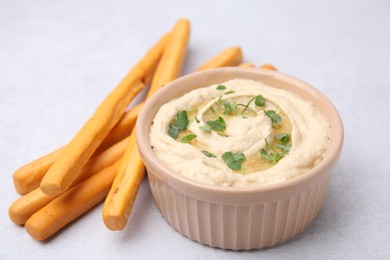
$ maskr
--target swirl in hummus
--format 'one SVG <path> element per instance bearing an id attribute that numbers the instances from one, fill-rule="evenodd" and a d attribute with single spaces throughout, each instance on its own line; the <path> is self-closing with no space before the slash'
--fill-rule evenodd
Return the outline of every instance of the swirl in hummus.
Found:
<path id="1" fill-rule="evenodd" d="M 153 149 L 159 159 L 171 169 L 179 174 L 203 183 L 225 186 L 242 187 L 276 183 L 290 179 L 303 173 L 318 163 L 325 155 L 329 146 L 330 134 L 330 127 L 323 115 L 315 108 L 313 104 L 288 91 L 267 86 L 260 82 L 241 79 L 235 79 L 226 82 L 194 90 L 161 106 L 154 119 L 150 134 L 150 141 Z"/>

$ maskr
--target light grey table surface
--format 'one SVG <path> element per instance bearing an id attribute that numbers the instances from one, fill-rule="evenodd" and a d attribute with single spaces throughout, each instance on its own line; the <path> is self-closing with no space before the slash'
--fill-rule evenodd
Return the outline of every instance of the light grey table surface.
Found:
<path id="1" fill-rule="evenodd" d="M 142 259 L 236 259 L 240 258 L 295 259 L 390 259 L 390 136 L 390 1 L 170 1 L 21 1 L 1 0 L 0 5 L 0 205 L 0 259 L 114 259 L 119 258 Z M 12 174 L 18 167 L 68 142 L 92 113 L 102 99 L 160 36 L 171 28 L 178 17 L 188 17 L 192 24 L 192 33 L 183 73 L 188 73 L 226 47 L 238 45 L 243 48 L 245 60 L 258 64 L 272 62 L 281 71 L 302 79 L 315 86 L 331 99 L 340 112 L 345 128 L 345 142 L 342 156 L 332 176 L 328 193 L 323 209 L 309 228 L 292 240 L 270 249 L 245 252 L 235 252 L 211 248 L 189 240 L 172 229 L 161 216 L 154 203 L 147 182 L 143 183 L 128 225 L 123 232 L 110 232 L 104 226 L 101 217 L 101 204 L 63 230 L 51 240 L 42 243 L 33 240 L 22 227 L 12 224 L 7 215 L 8 206 L 20 196 L 13 189 Z"/>

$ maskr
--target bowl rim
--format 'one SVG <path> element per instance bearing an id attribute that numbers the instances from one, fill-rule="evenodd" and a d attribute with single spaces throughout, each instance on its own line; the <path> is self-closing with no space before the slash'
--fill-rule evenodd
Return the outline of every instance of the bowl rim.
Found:
<path id="1" fill-rule="evenodd" d="M 289 75 L 280 72 L 256 68 L 225 67 L 221 68 L 210 69 L 185 75 L 174 80 L 167 84 L 156 92 L 150 99 L 146 101 L 138 116 L 136 126 L 136 139 L 139 151 L 144 161 L 145 165 L 151 165 L 158 168 L 161 174 L 173 181 L 177 181 L 189 187 L 201 189 L 210 192 L 221 192 L 227 194 L 237 194 L 258 193 L 281 190 L 286 188 L 290 188 L 306 182 L 314 178 L 324 170 L 333 165 L 338 160 L 344 140 L 344 130 L 341 118 L 337 110 L 330 100 L 321 92 L 309 84 L 301 80 Z M 222 73 L 235 73 L 248 72 L 259 74 L 265 76 L 273 76 L 292 85 L 305 89 L 306 92 L 310 91 L 320 97 L 326 104 L 335 118 L 336 124 L 331 125 L 331 129 L 337 131 L 338 135 L 333 136 L 327 153 L 321 161 L 312 168 L 297 176 L 285 181 L 269 184 L 265 184 L 246 187 L 228 187 L 203 183 L 189 178 L 177 173 L 170 169 L 162 162 L 158 158 L 141 134 L 146 127 L 148 133 L 150 130 L 150 125 L 147 125 L 142 122 L 147 115 L 153 105 L 163 96 L 170 92 L 174 91 L 173 88 L 188 81 L 194 80 L 199 77 L 205 77 L 209 78 Z M 147 140 L 150 134 L 146 134 Z M 169 102 L 172 98 L 165 102 Z"/>

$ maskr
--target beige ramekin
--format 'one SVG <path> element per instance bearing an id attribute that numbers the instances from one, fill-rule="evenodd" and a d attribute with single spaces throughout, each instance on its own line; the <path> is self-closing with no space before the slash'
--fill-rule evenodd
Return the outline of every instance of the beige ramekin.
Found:
<path id="1" fill-rule="evenodd" d="M 139 115 L 136 128 L 137 140 L 140 153 L 147 169 L 150 187 L 157 206 L 164 217 L 171 226 L 185 236 L 200 243 L 219 248 L 238 250 L 258 249 L 275 245 L 293 237 L 299 233 L 313 221 L 320 210 L 327 192 L 330 174 L 339 157 L 343 141 L 343 128 L 341 120 L 335 108 L 323 94 L 308 84 L 294 78 L 278 72 L 256 69 L 231 67 L 227 68 L 215 69 L 197 73 L 182 77 L 168 84 L 154 95 L 146 104 Z M 285 89 L 296 93 L 303 98 L 312 102 L 323 113 L 330 123 L 332 136 L 329 150 L 324 159 L 310 170 L 299 176 L 284 182 L 250 188 L 242 188 L 220 187 L 200 183 L 182 176 L 173 172 L 160 162 L 151 148 L 149 140 L 149 133 L 153 118 L 161 105 L 193 89 L 223 82 L 235 78 L 251 79 L 262 82 L 272 87 Z"/>

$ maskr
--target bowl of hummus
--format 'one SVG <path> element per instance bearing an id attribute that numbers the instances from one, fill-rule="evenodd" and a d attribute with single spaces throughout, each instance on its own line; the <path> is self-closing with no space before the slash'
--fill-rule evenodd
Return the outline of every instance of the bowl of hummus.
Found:
<path id="1" fill-rule="evenodd" d="M 147 170 L 150 187 L 158 209 L 170 225 L 188 238 L 213 247 L 237 250 L 257 249 L 272 246 L 295 236 L 312 222 L 322 207 L 331 173 L 340 155 L 343 139 L 343 126 L 338 112 L 329 100 L 318 90 L 302 81 L 278 72 L 247 68 L 221 68 L 187 75 L 168 84 L 147 101 L 138 118 L 136 129 L 139 151 Z"/>

